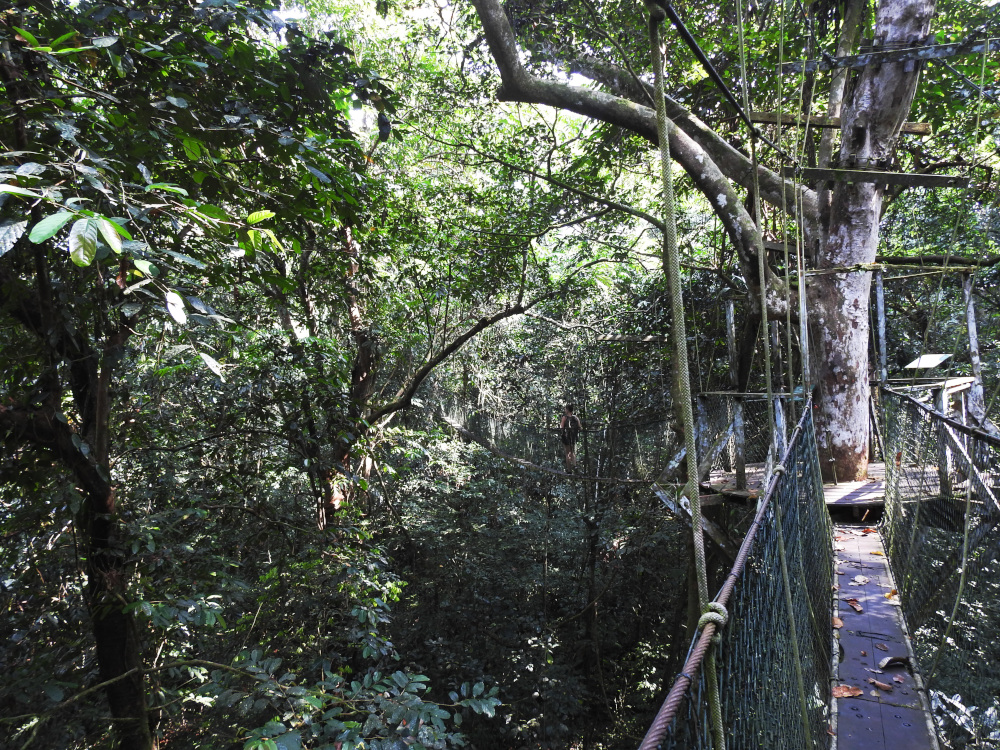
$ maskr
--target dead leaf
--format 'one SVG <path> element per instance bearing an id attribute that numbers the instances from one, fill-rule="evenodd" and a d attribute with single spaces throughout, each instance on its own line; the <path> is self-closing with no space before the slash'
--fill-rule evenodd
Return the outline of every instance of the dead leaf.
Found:
<path id="1" fill-rule="evenodd" d="M 865 671 L 867 671 L 874 674 L 883 674 L 882 670 L 877 669 L 865 668 Z"/>
<path id="2" fill-rule="evenodd" d="M 827 732 L 829 736 L 836 736 L 836 734 L 833 729 L 832 726 L 828 725 L 828 727 Z"/>
<path id="3" fill-rule="evenodd" d="M 876 697 L 880 697 L 880 692 L 879 694 L 878 690 L 874 690 L 870 691 L 871 696 Z"/>
<path id="4" fill-rule="evenodd" d="M 878 533 L 876 529 L 869 527 L 865 527 L 867 528 L 862 529 L 862 533 L 867 534 L 874 533 Z"/>
<path id="5" fill-rule="evenodd" d="M 860 653 L 862 657 L 866 657 L 867 655 L 867 651 L 863 650 L 861 650 Z"/>
<path id="6" fill-rule="evenodd" d="M 857 585 L 863 585 L 867 584 L 871 580 L 867 577 L 862 575 L 858 575 L 854 577 L 852 584 Z"/>
<path id="7" fill-rule="evenodd" d="M 882 651 L 888 651 L 888 647 L 884 644 L 880 643 L 875 643 L 874 646 L 878 649 Z"/>
<path id="8" fill-rule="evenodd" d="M 849 598 L 843 600 L 858 613 L 863 613 L 863 609 L 859 602 L 857 598 Z"/>
<path id="9" fill-rule="evenodd" d="M 834 584 L 832 587 L 833 590 L 840 590 L 840 588 L 841 588 L 839 584 Z"/>
<path id="10" fill-rule="evenodd" d="M 842 698 L 861 696 L 864 692 L 860 688 L 848 685 L 838 685 L 833 687 L 832 692 L 833 697 Z"/>
<path id="11" fill-rule="evenodd" d="M 890 599 L 898 594 L 897 590 L 894 588 L 889 591 L 889 592 L 884 594 L 884 595 L 886 599 Z"/>
<path id="12" fill-rule="evenodd" d="M 885 692 L 892 692 L 893 686 L 887 683 L 884 683 L 874 679 L 873 683 L 876 687 Z"/>
<path id="13" fill-rule="evenodd" d="M 905 679 L 903 676 L 899 675 L 895 675 L 893 678 L 894 682 L 901 684 L 905 683 Z"/>
<path id="14" fill-rule="evenodd" d="M 839 617 L 833 616 L 832 621 L 833 627 L 837 629 L 842 628 L 844 623 Z"/>
<path id="15" fill-rule="evenodd" d="M 884 552 L 880 550 L 873 550 L 872 552 L 871 550 L 871 554 L 881 556 L 885 556 Z"/>
<path id="16" fill-rule="evenodd" d="M 845 536 L 835 536 L 833 541 L 845 541 L 849 538 Z"/>
<path id="17" fill-rule="evenodd" d="M 844 571 L 840 570 L 837 570 L 836 573 L 838 575 L 844 575 Z"/>

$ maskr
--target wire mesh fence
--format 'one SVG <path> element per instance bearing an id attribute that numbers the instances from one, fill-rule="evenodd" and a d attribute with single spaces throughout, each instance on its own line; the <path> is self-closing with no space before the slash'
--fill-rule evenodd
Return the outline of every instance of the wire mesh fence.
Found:
<path id="1" fill-rule="evenodd" d="M 717 659 L 723 722 L 728 748 L 820 748 L 828 745 L 831 664 L 832 556 L 830 525 L 824 502 L 809 401 L 782 460 L 785 471 L 773 476 L 734 566 L 716 599 L 728 609 L 729 621 L 722 627 Z M 642 744 L 642 748 L 711 748 L 709 707 L 706 702 L 706 675 L 701 660 L 716 629 L 711 623 L 696 635 L 687 662 Z"/>
<path id="2" fill-rule="evenodd" d="M 647 416 L 628 421 L 593 424 L 585 422 L 577 444 L 577 461 L 589 460 L 592 470 L 603 476 L 654 481 L 680 448 L 670 426 L 671 414 L 656 417 Z M 699 460 L 714 446 L 716 451 L 712 469 L 731 473 L 740 461 L 746 464 L 759 464 L 766 460 L 771 440 L 766 398 L 761 394 L 717 394 L 697 396 Z M 496 415 L 488 410 L 458 401 L 451 401 L 439 407 L 447 419 L 488 440 L 500 451 L 548 468 L 562 467 L 564 457 L 558 427 L 541 422 L 534 424 Z M 789 399 L 783 397 L 784 411 L 788 411 Z"/>
<path id="3" fill-rule="evenodd" d="M 906 394 L 884 390 L 886 469 L 886 504 L 882 530 L 921 672 L 927 682 L 940 738 L 945 747 L 1000 748 L 1000 604 L 1000 439 L 968 428 L 941 412 L 948 407 L 948 391 L 937 391 L 937 409 Z"/>

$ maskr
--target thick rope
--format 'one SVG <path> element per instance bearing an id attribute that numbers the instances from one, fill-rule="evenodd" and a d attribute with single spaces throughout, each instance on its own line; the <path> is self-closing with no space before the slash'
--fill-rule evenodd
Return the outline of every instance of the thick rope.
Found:
<path id="1" fill-rule="evenodd" d="M 686 450 L 687 478 L 683 493 L 689 499 L 691 510 L 694 553 L 700 609 L 705 612 L 710 601 L 700 503 L 697 484 L 698 470 L 684 311 L 683 292 L 681 283 L 679 250 L 677 244 L 675 202 L 669 143 L 668 121 L 665 108 L 663 57 L 660 50 L 659 27 L 665 17 L 665 10 L 654 2 L 646 2 L 649 13 L 648 30 L 651 60 L 654 73 L 655 93 L 661 176 L 663 188 L 664 262 L 671 299 L 671 330 L 682 425 Z M 714 647 L 709 650 L 706 668 L 706 680 L 715 750 L 725 750 L 725 739 Z"/>
<path id="2" fill-rule="evenodd" d="M 666 271 L 671 301 L 671 329 L 681 413 L 681 418 L 686 450 L 687 480 L 683 490 L 691 505 L 694 534 L 695 560 L 700 604 L 703 610 L 709 599 L 703 537 L 701 533 L 701 512 L 697 486 L 698 471 L 686 336 L 683 296 L 680 278 L 680 263 L 676 232 L 675 204 L 664 93 L 663 66 L 659 40 L 659 25 L 665 16 L 661 8 L 653 4 L 650 9 L 649 34 L 651 54 L 655 77 L 655 91 L 661 174 L 663 187 L 664 245 L 663 263 Z"/>

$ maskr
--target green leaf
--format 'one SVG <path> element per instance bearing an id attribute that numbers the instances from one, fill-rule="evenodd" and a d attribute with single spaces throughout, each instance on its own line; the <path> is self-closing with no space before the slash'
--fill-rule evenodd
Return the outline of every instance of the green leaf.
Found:
<path id="1" fill-rule="evenodd" d="M 97 221 L 100 232 L 105 241 L 112 250 L 117 254 L 121 254 L 122 250 L 122 239 L 119 233 L 117 225 L 105 218 L 99 218 Z"/>
<path id="2" fill-rule="evenodd" d="M 184 138 L 182 144 L 185 154 L 189 160 L 195 161 L 200 158 L 202 151 L 202 145 L 200 141 L 192 138 Z"/>
<path id="3" fill-rule="evenodd" d="M 119 37 L 114 35 L 109 36 L 93 37 L 92 42 L 93 46 L 99 48 L 104 48 L 113 46 L 115 43 L 119 41 Z"/>
<path id="4" fill-rule="evenodd" d="M 225 380 L 220 363 L 209 355 L 203 352 L 199 352 L 199 354 L 206 366 L 224 382 Z"/>
<path id="5" fill-rule="evenodd" d="M 221 221 L 228 221 L 230 218 L 229 214 L 221 208 L 212 204 L 205 203 L 198 205 L 196 210 L 201 214 L 209 218 Z"/>
<path id="6" fill-rule="evenodd" d="M 159 270 L 155 265 L 148 261 L 143 259 L 137 259 L 132 262 L 136 268 L 145 275 L 153 278 L 159 274 Z"/>
<path id="7" fill-rule="evenodd" d="M 29 235 L 30 241 L 37 244 L 45 241 L 49 239 L 57 233 L 76 215 L 71 212 L 61 212 L 46 217 L 37 223 L 32 229 Z"/>
<path id="8" fill-rule="evenodd" d="M 247 223 L 252 225 L 268 219 L 272 218 L 276 215 L 274 211 L 266 210 L 259 210 L 248 215 L 247 219 Z"/>
<path id="9" fill-rule="evenodd" d="M 16 195 L 41 199 L 43 196 L 34 191 L 8 184 L 0 184 L 0 193 L 6 193 Z"/>
<path id="10" fill-rule="evenodd" d="M 146 191 L 149 192 L 155 190 L 162 190 L 179 194 L 184 196 L 188 196 L 188 191 L 176 185 L 168 183 L 153 183 L 146 186 Z"/>
<path id="11" fill-rule="evenodd" d="M 39 47 L 40 45 L 37 39 L 32 34 L 25 30 L 21 28 L 17 27 L 13 27 L 15 31 L 27 41 L 31 47 Z"/>
<path id="12" fill-rule="evenodd" d="M 188 102 L 184 98 L 180 97 L 170 96 L 166 96 L 166 100 L 170 103 L 179 108 L 184 109 L 188 107 Z"/>
<path id="13" fill-rule="evenodd" d="M 198 260 L 190 256 L 164 248 L 160 250 L 160 251 L 174 258 L 179 261 L 195 267 L 199 269 L 204 269 L 208 266 L 203 262 Z"/>
<path id="14" fill-rule="evenodd" d="M 166 293 L 165 297 L 167 310 L 171 317 L 178 323 L 182 325 L 186 324 L 187 320 L 183 298 L 175 292 L 171 291 Z"/>
<path id="15" fill-rule="evenodd" d="M 64 692 L 60 687 L 53 685 L 47 685 L 42 688 L 48 698 L 54 702 L 59 702 L 63 700 Z"/>
<path id="16" fill-rule="evenodd" d="M 96 221 L 92 219 L 79 219 L 72 225 L 69 236 L 68 247 L 72 262 L 81 267 L 89 266 L 93 261 L 96 255 L 98 229 Z"/>

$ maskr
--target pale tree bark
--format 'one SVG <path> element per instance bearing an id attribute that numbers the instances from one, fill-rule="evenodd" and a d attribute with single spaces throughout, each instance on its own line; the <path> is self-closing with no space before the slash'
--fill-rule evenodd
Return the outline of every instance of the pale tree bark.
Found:
<path id="1" fill-rule="evenodd" d="M 808 287 L 814 342 L 818 352 L 816 382 L 819 388 L 816 424 L 821 463 L 827 477 L 846 481 L 861 479 L 867 475 L 870 388 L 868 362 L 870 271 L 817 275 Z M 901 127 L 909 112 L 919 75 L 919 64 L 914 62 L 878 64 L 863 68 L 846 98 L 842 118 L 842 141 L 839 161 L 842 166 L 877 167 L 892 159 Z M 834 189 L 825 241 L 821 244 L 816 266 L 821 269 L 875 262 L 884 185 L 875 183 L 840 184 Z M 927 37 L 934 12 L 934 0 L 882 0 L 876 18 L 875 45 L 888 47 L 904 44 L 922 44 Z"/>

